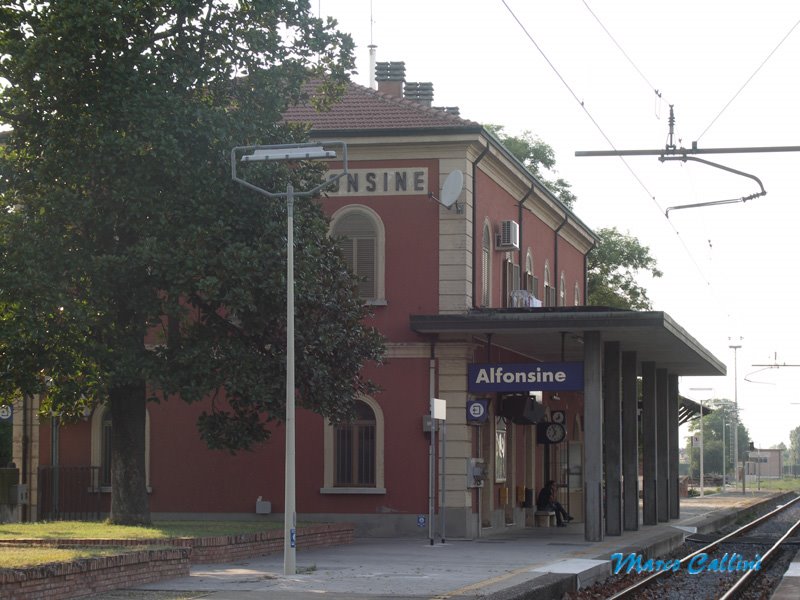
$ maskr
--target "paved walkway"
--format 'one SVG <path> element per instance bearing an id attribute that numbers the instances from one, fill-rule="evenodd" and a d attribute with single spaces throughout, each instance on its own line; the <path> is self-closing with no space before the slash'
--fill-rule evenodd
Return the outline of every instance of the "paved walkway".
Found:
<path id="1" fill-rule="evenodd" d="M 258 599 L 282 600 L 395 598 L 402 599 L 432 598 L 437 600 L 482 598 L 511 599 L 520 596 L 521 590 L 539 588 L 539 597 L 560 597 L 563 585 L 587 584 L 610 573 L 608 557 L 615 552 L 628 552 L 649 549 L 653 552 L 664 552 L 670 544 L 679 543 L 686 533 L 708 530 L 721 520 L 769 497 L 770 493 L 730 493 L 682 500 L 680 519 L 616 536 L 607 536 L 603 542 L 585 542 L 582 524 L 572 524 L 564 528 L 512 530 L 470 541 L 450 540 L 430 546 L 428 539 L 359 539 L 350 545 L 300 551 L 297 556 L 298 575 L 283 576 L 283 558 L 281 554 L 251 559 L 235 564 L 201 565 L 192 568 L 190 576 L 142 586 L 119 598 L 207 598 L 211 600 L 243 600 Z"/>

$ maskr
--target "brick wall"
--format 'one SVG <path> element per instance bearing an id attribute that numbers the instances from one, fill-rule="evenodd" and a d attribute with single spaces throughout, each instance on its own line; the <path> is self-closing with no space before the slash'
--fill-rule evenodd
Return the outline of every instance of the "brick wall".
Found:
<path id="1" fill-rule="evenodd" d="M 58 600 L 79 597 L 171 578 L 188 576 L 190 567 L 190 550 L 186 548 L 167 549 L 132 552 L 114 556 L 84 559 L 69 563 L 55 563 L 24 569 L 13 569 L 0 570 L 0 596 L 5 600 Z"/>
<path id="2" fill-rule="evenodd" d="M 0 542 L 0 547 L 66 546 L 138 546 L 147 545 L 174 546 L 170 549 L 142 551 L 134 551 L 117 556 L 78 560 L 72 563 L 56 563 L 25 569 L 0 569 L 0 597 L 4 600 L 41 600 L 77 598 L 83 596 L 188 575 L 190 564 L 234 562 L 256 556 L 283 552 L 283 530 L 273 530 L 268 532 L 201 538 L 181 538 L 146 540 L 17 540 Z M 345 524 L 321 524 L 297 528 L 297 551 L 353 542 L 354 525 Z"/>
<path id="3" fill-rule="evenodd" d="M 191 560 L 193 564 L 204 564 L 222 562 L 230 562 L 255 556 L 283 552 L 283 530 L 274 530 L 261 533 L 183 540 L 183 542 L 191 542 L 192 552 Z M 353 524 L 321 524 L 297 528 L 297 551 L 306 549 L 352 543 L 354 528 Z"/>
<path id="4" fill-rule="evenodd" d="M 0 549 L 4 546 L 78 547 L 115 546 L 172 546 L 191 549 L 190 560 L 191 564 L 204 564 L 220 562 L 231 562 L 251 557 L 283 552 L 283 530 L 271 530 L 266 532 L 199 538 L 124 539 L 62 539 L 0 540 Z M 299 527 L 297 533 L 297 551 L 313 548 L 353 543 L 354 525 L 349 523 L 337 523 L 335 524 L 321 524 Z"/>

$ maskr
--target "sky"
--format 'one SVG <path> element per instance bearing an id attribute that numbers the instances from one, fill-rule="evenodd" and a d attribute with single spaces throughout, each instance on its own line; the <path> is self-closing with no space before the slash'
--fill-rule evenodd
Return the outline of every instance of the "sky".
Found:
<path id="1" fill-rule="evenodd" d="M 768 194 L 750 201 L 667 212 L 667 207 L 739 198 L 761 191 L 755 179 L 695 162 L 660 162 L 657 156 L 613 157 L 575 157 L 576 151 L 662 149 L 668 144 L 670 104 L 675 116 L 672 144 L 703 149 L 800 146 L 800 4 L 792 0 L 674 0 L 666 3 L 647 0 L 557 0 L 312 0 L 312 9 L 322 16 L 333 16 L 356 43 L 357 83 L 369 86 L 369 43 L 377 45 L 377 61 L 405 61 L 407 81 L 433 82 L 435 106 L 458 106 L 462 117 L 482 123 L 500 124 L 514 136 L 529 130 L 555 149 L 557 175 L 569 181 L 578 199 L 574 212 L 591 228 L 617 227 L 647 245 L 664 275 L 660 279 L 642 278 L 655 310 L 664 311 L 729 368 L 726 377 L 681 378 L 681 394 L 696 400 L 737 397 L 744 425 L 759 448 L 789 442 L 789 431 L 800 425 L 800 316 L 800 278 L 795 273 L 800 220 L 800 152 L 703 154 L 695 156 L 756 177 Z M 775 364 L 798 366 L 763 368 Z"/>

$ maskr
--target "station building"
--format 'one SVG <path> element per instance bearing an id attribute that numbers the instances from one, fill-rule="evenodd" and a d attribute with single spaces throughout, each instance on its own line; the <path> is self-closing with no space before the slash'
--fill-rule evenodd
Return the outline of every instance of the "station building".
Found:
<path id="1" fill-rule="evenodd" d="M 363 280 L 358 291 L 373 312 L 371 321 L 386 337 L 387 361 L 367 371 L 383 391 L 361 399 L 354 423 L 333 427 L 318 415 L 297 410 L 297 508 L 299 520 L 353 521 L 360 535 L 396 535 L 471 538 L 534 524 L 535 494 L 548 479 L 557 481 L 559 499 L 592 540 L 678 517 L 678 377 L 724 375 L 726 367 L 667 314 L 586 306 L 587 257 L 599 238 L 480 124 L 460 116 L 457 109 L 433 107 L 431 84 L 406 82 L 403 63 L 380 63 L 378 91 L 351 83 L 340 103 L 322 114 L 305 104 L 288 110 L 286 120 L 310 123 L 312 140 L 341 140 L 348 146 L 348 174 L 321 199 L 348 263 Z M 204 406 L 172 401 L 148 407 L 147 435 L 150 506 L 154 517 L 240 518 L 271 510 L 272 518 L 283 518 L 284 438 L 280 425 L 262 448 L 234 456 L 205 448 L 193 425 Z M 30 484 L 29 519 L 68 515 L 83 510 L 69 503 L 91 501 L 103 511 L 109 509 L 109 415 L 101 405 L 82 423 L 65 426 L 35 420 L 35 399 L 15 416 L 15 456 Z M 644 511 L 638 511 L 639 474 L 642 478 Z M 337 173 L 343 164 L 330 162 L 330 173 Z M 23 458 L 23 438 L 31 445 Z"/>

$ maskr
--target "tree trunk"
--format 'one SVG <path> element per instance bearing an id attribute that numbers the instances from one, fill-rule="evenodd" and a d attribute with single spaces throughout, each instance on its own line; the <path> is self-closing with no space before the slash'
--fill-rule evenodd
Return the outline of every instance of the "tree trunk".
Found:
<path id="1" fill-rule="evenodd" d="M 111 477 L 112 483 L 110 521 L 115 524 L 134 525 L 151 523 L 147 490 L 145 456 L 146 390 L 144 381 L 138 383 L 110 389 L 110 407 L 112 419 Z"/>

